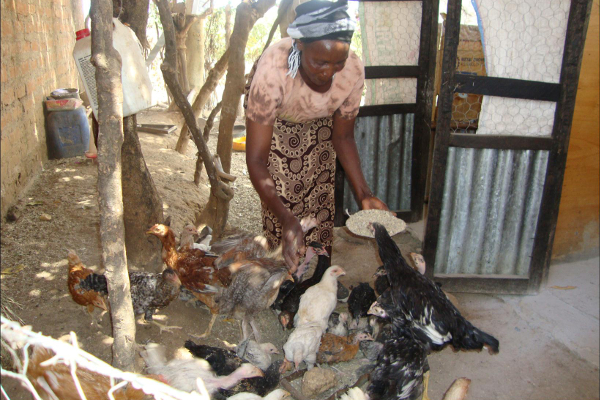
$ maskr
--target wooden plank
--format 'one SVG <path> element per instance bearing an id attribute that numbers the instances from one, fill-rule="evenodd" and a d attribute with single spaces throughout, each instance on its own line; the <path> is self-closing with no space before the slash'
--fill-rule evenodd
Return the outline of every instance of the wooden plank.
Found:
<path id="1" fill-rule="evenodd" d="M 549 153 L 548 168 L 543 193 L 532 254 L 532 261 L 530 269 L 530 280 L 529 291 L 533 292 L 547 279 L 560 202 L 570 132 L 575 105 L 580 70 L 585 40 L 593 0 L 572 0 L 568 22 L 560 77 L 561 91 L 561 97 L 557 103 L 552 135 L 554 142 L 553 150 Z"/>
<path id="2" fill-rule="evenodd" d="M 433 102 L 437 47 L 437 40 L 439 0 L 424 0 L 422 10 L 421 33 L 418 62 L 421 73 L 417 82 L 417 92 L 414 130 L 413 135 L 411 180 L 411 215 L 404 221 L 413 222 L 421 220 L 423 216 L 429 156 L 431 143 L 431 116 L 433 108 Z"/>
<path id="3" fill-rule="evenodd" d="M 598 132 L 600 132 L 600 95 L 598 90 L 600 83 L 600 2 L 597 0 L 593 2 L 586 38 L 580 76 L 567 156 L 563 187 L 552 253 L 553 258 L 575 253 L 589 253 L 598 247 L 599 235 L 600 183 L 598 178 L 600 169 L 600 145 Z"/>
<path id="4" fill-rule="evenodd" d="M 560 94 L 560 84 L 525 80 L 472 75 L 457 73 L 455 76 L 456 84 L 454 92 L 458 93 L 462 93 L 503 97 L 554 102 L 558 101 Z"/>
<path id="5" fill-rule="evenodd" d="M 527 277 L 511 276 L 493 276 L 471 275 L 456 275 L 438 274 L 433 277 L 434 282 L 441 283 L 443 290 L 452 293 L 462 292 L 471 293 L 484 293 L 507 294 L 520 294 L 527 293 L 529 289 L 529 281 Z"/>
<path id="6" fill-rule="evenodd" d="M 398 114 L 405 114 L 414 113 L 417 108 L 415 103 L 405 103 L 403 104 L 391 104 L 377 105 L 361 106 L 359 110 L 358 117 L 373 116 L 389 115 Z"/>
<path id="7" fill-rule="evenodd" d="M 428 211 L 423 250 L 423 255 L 427 265 L 433 267 L 426 270 L 427 276 L 431 278 L 435 271 L 435 256 L 439 235 L 442 204 L 450 135 L 450 128 L 452 108 L 453 90 L 458 47 L 460 27 L 461 0 L 449 0 L 447 10 L 445 41 L 442 66 L 442 80 L 444 84 L 439 95 L 438 108 L 438 115 L 435 139 L 435 147 L 431 171 L 432 180 L 428 206 Z"/>
<path id="8" fill-rule="evenodd" d="M 511 135 L 487 135 L 467 134 L 451 133 L 449 142 L 449 146 L 467 148 L 483 148 L 502 149 L 525 150 L 529 149 L 534 150 L 551 150 L 553 141 L 550 137 L 513 136 Z"/>
<path id="9" fill-rule="evenodd" d="M 365 66 L 365 79 L 380 79 L 403 78 L 416 78 L 421 75 L 420 66 Z"/>

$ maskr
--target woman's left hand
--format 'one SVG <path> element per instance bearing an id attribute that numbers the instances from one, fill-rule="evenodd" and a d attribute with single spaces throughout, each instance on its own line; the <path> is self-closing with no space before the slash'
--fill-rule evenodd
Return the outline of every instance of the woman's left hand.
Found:
<path id="1" fill-rule="evenodd" d="M 389 210 L 388 206 L 382 201 L 378 198 L 373 196 L 370 197 L 365 197 L 361 202 L 361 206 L 362 210 L 376 209 L 380 210 L 384 210 L 388 211 L 395 216 L 397 214 Z"/>

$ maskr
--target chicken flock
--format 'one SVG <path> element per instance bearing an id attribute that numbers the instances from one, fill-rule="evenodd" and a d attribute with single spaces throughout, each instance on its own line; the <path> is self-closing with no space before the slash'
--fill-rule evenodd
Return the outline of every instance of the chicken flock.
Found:
<path id="1" fill-rule="evenodd" d="M 318 365 L 350 361 L 359 354 L 373 362 L 365 391 L 353 387 L 342 397 L 348 400 L 426 399 L 429 373 L 428 355 L 449 345 L 456 350 L 480 350 L 486 347 L 492 354 L 499 351 L 499 340 L 475 327 L 463 317 L 439 286 L 424 275 L 424 262 L 412 253 L 418 269 L 409 265 L 385 228 L 381 224 L 371 223 L 382 265 L 374 276 L 373 288 L 367 281 L 357 285 L 344 300 L 339 298 L 338 278 L 347 274 L 342 266 L 330 265 L 329 255 L 320 243 L 310 243 L 303 264 L 292 274 L 281 256 L 281 249 L 268 249 L 264 237 L 247 234 L 237 234 L 211 243 L 212 231 L 207 227 L 200 232 L 192 225 L 186 225 L 177 244 L 175 232 L 167 225 L 156 224 L 146 232 L 162 241 L 163 273 L 129 272 L 132 303 L 135 315 L 143 315 L 143 321 L 157 324 L 162 331 L 178 328 L 165 326 L 152 320 L 155 310 L 165 307 L 183 294 L 206 305 L 212 316 L 205 333 L 191 336 L 201 339 L 209 335 L 218 314 L 241 320 L 241 337 L 235 351 L 187 340 L 184 345 L 185 351 L 172 360 L 166 360 L 164 346 L 154 343 L 145 344 L 140 351 L 148 376 L 188 392 L 200 390 L 197 381 L 199 377 L 212 398 L 242 400 L 268 399 L 283 400 L 291 395 L 277 386 L 290 369 L 299 370 L 302 364 L 309 370 Z M 107 313 L 110 280 L 87 268 L 73 251 L 68 251 L 68 288 L 73 300 L 92 315 L 95 307 Z M 77 394 L 56 379 L 57 371 L 40 364 L 52 356 L 46 349 L 35 348 L 32 355 L 30 373 L 35 387 L 44 398 L 76 398 Z M 291 331 L 282 349 L 261 340 L 262 336 L 254 318 L 261 312 L 275 312 L 283 330 Z M 94 398 L 107 398 L 107 380 L 81 368 L 77 373 L 80 380 L 100 394 Z M 116 392 L 122 399 L 144 398 L 138 389 L 126 388 Z M 312 256 L 318 256 L 313 275 L 307 279 L 303 277 Z M 305 234 L 316 225 L 316 219 L 310 218 L 301 222 Z M 469 381 L 463 379 L 455 392 L 464 397 Z M 347 303 L 348 312 L 336 312 L 341 301 Z M 284 360 L 273 361 L 274 355 L 281 354 Z"/>

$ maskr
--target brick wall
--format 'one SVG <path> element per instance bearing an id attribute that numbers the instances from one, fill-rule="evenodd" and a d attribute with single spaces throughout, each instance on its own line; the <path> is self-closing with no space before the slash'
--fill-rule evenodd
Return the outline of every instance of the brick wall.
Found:
<path id="1" fill-rule="evenodd" d="M 47 153 L 42 102 L 51 91 L 58 88 L 77 86 L 77 71 L 72 55 L 72 51 L 75 41 L 75 31 L 83 28 L 80 0 L 1 0 L 1 116 L 0 144 L 1 154 L 1 214 L 3 218 L 8 208 L 15 203 L 18 197 L 41 169 L 43 162 L 47 160 Z"/>

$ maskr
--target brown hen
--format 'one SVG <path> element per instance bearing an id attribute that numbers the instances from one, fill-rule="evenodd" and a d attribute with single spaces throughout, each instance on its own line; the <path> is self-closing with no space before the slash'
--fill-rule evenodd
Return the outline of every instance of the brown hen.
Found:
<path id="1" fill-rule="evenodd" d="M 106 300 L 103 294 L 95 290 L 85 288 L 80 285 L 85 279 L 85 278 L 94 273 L 91 269 L 85 267 L 74 251 L 70 250 L 68 254 L 68 266 L 69 266 L 67 283 L 72 298 L 76 303 L 87 307 L 87 311 L 92 319 L 92 324 L 96 323 L 93 314 L 94 308 L 97 307 L 103 310 L 102 316 L 108 309 Z"/>
<path id="2" fill-rule="evenodd" d="M 369 334 L 362 333 L 355 333 L 347 337 L 339 336 L 329 333 L 323 334 L 317 357 L 317 363 L 335 363 L 349 361 L 355 357 L 359 349 L 359 342 L 366 340 L 374 340 Z"/>
<path id="3" fill-rule="evenodd" d="M 218 314 L 218 307 L 214 300 L 214 295 L 221 292 L 222 288 L 229 286 L 231 282 L 231 272 L 229 268 L 222 268 L 218 269 L 214 264 L 215 256 L 210 256 L 201 250 L 188 248 L 184 248 L 178 252 L 176 248 L 175 235 L 171 228 L 162 224 L 155 224 L 147 233 L 156 236 L 162 243 L 165 251 L 163 259 L 167 266 L 173 269 L 177 274 L 182 285 L 186 288 L 191 291 L 194 296 L 208 307 L 212 315 L 207 331 L 198 337 L 206 337 L 210 332 Z"/>

